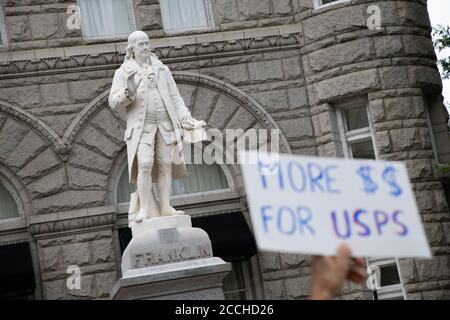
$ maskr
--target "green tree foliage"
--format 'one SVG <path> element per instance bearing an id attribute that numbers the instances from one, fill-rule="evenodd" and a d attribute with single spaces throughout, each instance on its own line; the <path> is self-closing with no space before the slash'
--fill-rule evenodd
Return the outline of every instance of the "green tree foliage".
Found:
<path id="1" fill-rule="evenodd" d="M 433 40 L 434 46 L 437 52 L 442 52 L 445 50 L 450 50 L 450 26 L 445 26 L 439 25 L 433 29 Z M 446 80 L 450 79 L 450 56 L 445 57 L 438 59 L 437 64 L 440 70 L 442 78 Z M 448 102 L 444 102 L 448 110 L 450 110 L 450 102 L 446 101 Z M 449 122 L 449 132 L 450 130 L 450 120 Z"/>
<path id="2" fill-rule="evenodd" d="M 450 47 L 450 26 L 445 26 L 439 25 L 433 30 L 434 44 L 437 51 L 440 52 Z M 438 64 L 440 68 L 443 79 L 450 79 L 450 57 L 445 57 L 438 60 Z"/>

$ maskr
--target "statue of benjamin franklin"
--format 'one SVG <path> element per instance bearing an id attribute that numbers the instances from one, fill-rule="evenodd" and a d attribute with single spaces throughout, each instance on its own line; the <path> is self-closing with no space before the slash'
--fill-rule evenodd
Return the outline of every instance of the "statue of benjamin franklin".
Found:
<path id="1" fill-rule="evenodd" d="M 191 115 L 180 94 L 169 68 L 160 61 L 152 52 L 148 36 L 143 31 L 136 31 L 130 34 L 124 63 L 115 73 L 109 98 L 109 104 L 111 108 L 116 110 L 122 108 L 126 109 L 127 126 L 124 137 L 127 147 L 128 166 L 130 182 L 137 186 L 137 191 L 132 194 L 130 201 L 130 223 L 137 223 L 153 217 L 183 214 L 183 212 L 175 210 L 170 204 L 170 196 L 172 179 L 180 179 L 186 176 L 186 169 L 182 153 L 183 131 L 202 129 L 206 125 L 204 121 L 196 121 Z M 158 189 L 159 199 L 159 208 L 152 190 L 152 184 L 155 180 Z"/>

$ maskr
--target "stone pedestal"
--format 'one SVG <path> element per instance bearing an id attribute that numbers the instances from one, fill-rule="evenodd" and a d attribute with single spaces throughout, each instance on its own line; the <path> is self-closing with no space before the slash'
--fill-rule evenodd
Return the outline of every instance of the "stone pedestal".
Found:
<path id="1" fill-rule="evenodd" d="M 216 257 L 212 256 L 211 242 L 206 232 L 198 228 L 192 228 L 191 219 L 186 215 L 173 216 L 149 219 L 137 224 L 132 225 L 132 231 L 133 237 L 122 256 L 122 271 L 123 277 L 116 283 L 111 292 L 112 299 L 181 299 L 185 300 L 212 299 L 224 299 L 222 288 L 222 281 L 231 269 L 231 265 Z"/>

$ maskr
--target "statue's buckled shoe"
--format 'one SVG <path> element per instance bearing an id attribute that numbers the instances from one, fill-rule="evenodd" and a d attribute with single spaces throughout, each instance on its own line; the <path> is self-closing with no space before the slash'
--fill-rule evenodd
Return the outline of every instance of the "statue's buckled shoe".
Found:
<path id="1" fill-rule="evenodd" d="M 169 216 L 180 215 L 184 215 L 184 211 L 174 209 L 173 207 L 169 207 L 168 210 L 163 211 L 163 209 L 160 213 L 161 216 Z"/>

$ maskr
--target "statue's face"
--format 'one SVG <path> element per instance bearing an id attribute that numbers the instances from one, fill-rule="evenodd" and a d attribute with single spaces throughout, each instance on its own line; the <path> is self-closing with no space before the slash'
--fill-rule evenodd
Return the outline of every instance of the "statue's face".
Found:
<path id="1" fill-rule="evenodd" d="M 143 57 L 147 57 L 150 53 L 151 48 L 149 39 L 146 37 L 141 37 L 135 40 L 133 47 L 134 53 L 137 56 Z"/>

